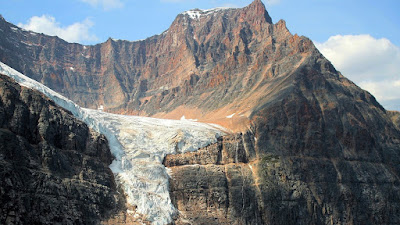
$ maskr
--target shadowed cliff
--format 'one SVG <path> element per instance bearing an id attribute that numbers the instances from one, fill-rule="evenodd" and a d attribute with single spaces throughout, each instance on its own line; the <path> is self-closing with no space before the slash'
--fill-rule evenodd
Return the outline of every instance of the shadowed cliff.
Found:
<path id="1" fill-rule="evenodd" d="M 124 208 L 124 198 L 123 193 L 119 192 L 112 173 L 108 166 L 113 160 L 106 140 L 104 136 L 89 129 L 86 124 L 74 118 L 71 113 L 61 108 L 40 93 L 20 86 L 8 77 L 0 74 L 0 197 L 0 224 L 97 224 L 103 220 L 107 220 Z"/>

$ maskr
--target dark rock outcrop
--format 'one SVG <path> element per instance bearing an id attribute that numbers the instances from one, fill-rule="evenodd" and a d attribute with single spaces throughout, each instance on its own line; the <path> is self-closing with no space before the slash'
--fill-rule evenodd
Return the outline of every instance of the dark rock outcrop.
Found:
<path id="1" fill-rule="evenodd" d="M 391 118 L 393 122 L 397 127 L 399 130 L 400 128 L 400 112 L 396 111 L 390 111 L 388 112 L 391 117 Z"/>
<path id="2" fill-rule="evenodd" d="M 117 189 L 113 175 L 109 167 L 113 159 L 109 149 L 107 141 L 104 136 L 89 129 L 86 124 L 74 118 L 71 113 L 59 107 L 53 102 L 40 93 L 20 86 L 8 77 L 0 74 L 0 224 L 98 224 L 103 220 L 107 220 L 124 207 L 124 197 Z"/>
<path id="3" fill-rule="evenodd" d="M 344 117 L 337 127 L 342 127 L 343 131 L 337 132 L 328 127 L 322 128 L 321 132 L 331 132 L 337 140 L 321 142 L 321 138 L 311 129 L 304 129 L 312 123 L 318 124 L 318 120 L 310 119 L 308 123 L 300 121 L 285 125 L 283 117 L 287 117 L 288 121 L 307 111 L 292 113 L 299 107 L 289 107 L 284 111 L 268 111 L 269 118 L 260 117 L 253 128 L 244 134 L 227 136 L 220 139 L 218 143 L 206 147 L 196 152 L 167 156 L 163 164 L 171 169 L 170 191 L 172 201 L 181 212 L 176 224 L 396 224 L 400 223 L 399 213 L 400 207 L 400 153 L 399 148 L 400 142 L 399 133 L 387 117 L 378 127 L 370 127 L 370 129 L 378 129 L 381 133 L 380 137 L 363 137 L 363 127 L 348 124 Z M 281 129 L 293 129 L 297 133 L 289 139 Z M 370 109 L 376 113 L 382 113 L 381 109 Z M 370 124 L 378 124 L 372 116 Z M 353 117 L 352 113 L 347 113 L 346 118 Z M 314 135 L 302 134 L 302 130 Z M 365 143 L 363 148 L 355 145 Z M 341 145 L 341 148 L 333 147 L 334 144 Z M 329 134 L 323 134 L 329 138 L 334 138 Z M 381 138 L 390 139 L 387 141 L 378 140 Z M 330 116 L 331 121 L 338 117 Z M 267 125 L 266 121 L 273 123 Z M 295 146 L 300 142 L 301 146 Z M 297 100 L 289 104 L 294 104 Z"/>

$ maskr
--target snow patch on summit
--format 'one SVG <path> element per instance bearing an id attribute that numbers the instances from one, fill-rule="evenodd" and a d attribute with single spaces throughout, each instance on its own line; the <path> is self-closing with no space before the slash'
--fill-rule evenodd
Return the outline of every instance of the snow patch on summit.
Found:
<path id="1" fill-rule="evenodd" d="M 110 167 L 122 185 L 129 204 L 137 206 L 137 214 L 146 215 L 146 219 L 154 224 L 168 224 L 172 222 L 172 218 L 178 213 L 171 201 L 169 194 L 169 174 L 162 162 L 166 155 L 181 152 L 195 151 L 200 148 L 216 142 L 218 137 L 225 134 L 224 128 L 211 124 L 200 123 L 187 120 L 169 120 L 144 117 L 122 115 L 107 113 L 97 110 L 81 108 L 75 103 L 40 83 L 20 73 L 0 62 L 0 72 L 16 80 L 20 85 L 40 91 L 60 106 L 72 112 L 74 116 L 83 121 L 91 128 L 105 135 L 108 139 L 111 151 L 115 158 Z"/>
<path id="2" fill-rule="evenodd" d="M 223 10 L 232 9 L 231 7 L 219 7 L 217 8 L 209 9 L 205 10 L 199 9 L 195 9 L 183 12 L 182 15 L 187 15 L 192 19 L 200 19 L 202 17 L 209 15 L 213 13 L 218 12 Z"/>

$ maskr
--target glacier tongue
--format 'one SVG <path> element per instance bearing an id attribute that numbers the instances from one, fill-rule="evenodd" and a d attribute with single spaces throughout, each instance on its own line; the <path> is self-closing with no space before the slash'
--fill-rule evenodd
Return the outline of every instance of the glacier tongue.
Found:
<path id="1" fill-rule="evenodd" d="M 96 110 L 84 109 L 85 113 L 96 119 L 104 127 L 103 131 L 107 136 L 114 135 L 123 149 L 123 154 L 114 161 L 110 167 L 119 176 L 119 180 L 122 181 L 125 193 L 128 195 L 128 203 L 137 206 L 137 212 L 146 216 L 146 218 L 156 224 L 166 224 L 172 222 L 172 216 L 176 214 L 176 210 L 172 204 L 169 194 L 168 174 L 162 163 L 166 154 L 172 154 L 180 152 L 194 151 L 209 144 L 217 141 L 218 136 L 222 135 L 221 129 L 218 129 L 208 124 L 199 123 L 186 120 L 169 120 L 132 116 L 128 116 L 106 113 Z M 110 143 L 111 149 L 117 149 L 121 146 L 114 146 Z M 113 134 L 106 134 L 110 132 Z"/>
<path id="2" fill-rule="evenodd" d="M 218 137 L 224 134 L 223 128 L 215 125 L 200 123 L 187 120 L 168 120 L 144 117 L 119 115 L 102 112 L 103 111 L 82 108 L 71 101 L 40 83 L 27 77 L 4 64 L 0 62 L 0 72 L 12 78 L 22 85 L 39 91 L 43 93 L 62 107 L 70 111 L 78 118 L 84 121 L 90 127 L 105 135 L 108 139 L 111 151 L 115 158 L 110 167 L 121 183 L 125 192 L 129 204 L 137 206 L 137 213 L 143 215 L 154 224 L 166 224 L 172 222 L 172 218 L 177 212 L 172 203 L 169 194 L 169 176 L 166 169 L 162 163 L 166 154 L 174 154 L 178 152 L 194 151 L 209 144 L 216 142 Z"/>

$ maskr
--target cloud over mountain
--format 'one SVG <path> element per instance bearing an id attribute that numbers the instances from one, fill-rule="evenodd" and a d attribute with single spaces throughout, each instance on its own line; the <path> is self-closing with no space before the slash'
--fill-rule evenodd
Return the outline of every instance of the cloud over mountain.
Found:
<path id="1" fill-rule="evenodd" d="M 400 48 L 385 38 L 377 39 L 369 35 L 338 35 L 330 37 L 325 43 L 315 43 L 320 52 L 331 61 L 337 69 L 341 71 L 344 75 L 359 85 L 373 94 L 386 108 L 400 110 Z"/>
<path id="2" fill-rule="evenodd" d="M 40 33 L 57 36 L 69 42 L 74 42 L 83 43 L 87 41 L 97 41 L 98 39 L 95 35 L 91 33 L 90 29 L 94 24 L 90 19 L 86 19 L 81 22 L 77 22 L 67 26 L 62 26 L 54 17 L 47 15 L 39 16 L 34 16 L 29 19 L 26 24 L 19 23 L 18 26 L 23 28 L 29 30 Z"/>

